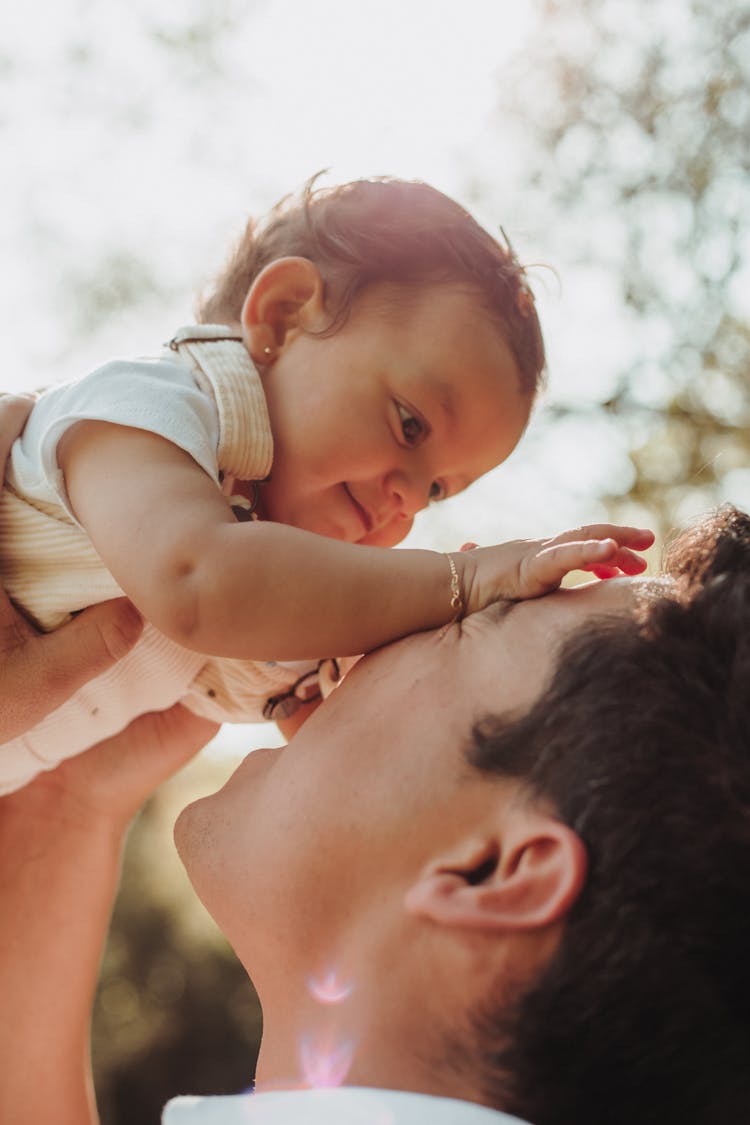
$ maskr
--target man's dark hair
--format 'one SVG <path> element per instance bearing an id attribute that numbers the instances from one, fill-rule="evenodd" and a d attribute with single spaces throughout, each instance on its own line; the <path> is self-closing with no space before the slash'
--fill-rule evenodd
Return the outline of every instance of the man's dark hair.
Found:
<path id="1" fill-rule="evenodd" d="M 520 996 L 510 1012 L 487 1005 L 475 1020 L 488 1100 L 538 1125 L 713 1125 L 750 1122 L 750 518 L 727 507 L 676 542 L 666 568 L 676 579 L 674 595 L 657 598 L 638 620 L 611 619 L 584 626 L 561 650 L 549 689 L 518 723 L 486 719 L 476 727 L 469 761 L 482 770 L 523 779 L 531 795 L 549 801 L 586 844 L 590 865 L 585 889 L 566 920 L 559 950 L 528 992 Z"/>
<path id="2" fill-rule="evenodd" d="M 425 183 L 385 177 L 358 181 L 317 189 L 314 176 L 299 193 L 281 199 L 262 222 L 251 219 L 212 290 L 199 305 L 198 316 L 202 323 L 238 324 L 246 295 L 254 279 L 272 261 L 285 256 L 301 256 L 316 264 L 325 282 L 325 300 L 333 319 L 326 333 L 333 333 L 345 322 L 357 295 L 373 283 L 390 282 L 414 289 L 443 282 L 471 290 L 497 324 L 517 363 L 523 393 L 533 397 L 543 381 L 545 354 L 540 324 L 525 272 L 504 235 L 502 243 L 488 233 L 461 205 Z"/>

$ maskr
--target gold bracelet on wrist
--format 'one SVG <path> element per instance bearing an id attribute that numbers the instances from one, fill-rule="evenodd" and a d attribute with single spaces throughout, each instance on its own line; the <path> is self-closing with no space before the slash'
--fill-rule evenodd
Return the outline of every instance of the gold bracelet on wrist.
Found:
<path id="1" fill-rule="evenodd" d="M 453 614 L 450 625 L 462 618 L 465 610 L 460 580 L 454 559 L 450 553 L 446 553 L 446 558 L 450 568 L 450 589 L 451 593 L 450 604 Z"/>

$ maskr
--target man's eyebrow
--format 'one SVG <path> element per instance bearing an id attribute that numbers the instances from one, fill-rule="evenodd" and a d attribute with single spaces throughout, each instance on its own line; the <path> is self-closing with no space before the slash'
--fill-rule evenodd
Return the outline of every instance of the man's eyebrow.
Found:
<path id="1" fill-rule="evenodd" d="M 491 604 L 486 608 L 485 612 L 495 624 L 501 623 L 507 616 L 512 609 L 518 604 L 517 600 L 505 598 L 501 598 Z"/>

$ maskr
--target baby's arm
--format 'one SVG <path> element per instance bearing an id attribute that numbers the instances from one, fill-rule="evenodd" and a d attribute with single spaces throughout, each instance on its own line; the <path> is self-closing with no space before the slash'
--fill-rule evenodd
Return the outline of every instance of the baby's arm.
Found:
<path id="1" fill-rule="evenodd" d="M 60 442 L 58 456 L 73 509 L 114 578 L 149 622 L 179 643 L 207 654 L 254 659 L 305 659 L 327 654 L 348 655 L 370 650 L 406 634 L 439 626 L 451 619 L 451 575 L 447 559 L 440 553 L 421 550 L 389 550 L 339 542 L 288 526 L 266 522 L 238 523 L 215 485 L 190 456 L 166 440 L 150 433 L 101 422 L 82 422 L 71 429 Z M 532 584 L 527 594 L 517 594 L 517 544 L 452 556 L 463 583 L 465 609 L 469 612 L 498 597 L 533 596 L 544 591 Z M 641 549 L 643 533 L 607 527 L 606 535 L 620 535 L 593 560 L 644 568 L 628 548 Z"/>
<path id="2" fill-rule="evenodd" d="M 80 422 L 64 435 L 57 451 L 72 509 L 115 579 L 148 621 L 181 645 L 212 655 L 258 659 L 306 659 L 328 653 L 351 655 L 373 648 L 401 634 L 442 624 L 450 615 L 449 569 L 445 557 L 430 551 L 398 552 L 344 543 L 284 525 L 267 522 L 238 523 L 216 485 L 188 454 L 153 433 L 101 422 Z"/>

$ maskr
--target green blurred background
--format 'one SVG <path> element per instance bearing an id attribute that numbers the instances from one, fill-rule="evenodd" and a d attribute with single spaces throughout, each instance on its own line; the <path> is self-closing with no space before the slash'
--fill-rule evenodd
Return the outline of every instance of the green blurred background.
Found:
<path id="1" fill-rule="evenodd" d="M 79 373 L 114 354 L 150 352 L 191 318 L 193 296 L 216 268 L 247 213 L 258 212 L 323 167 L 334 181 L 381 172 L 426 179 L 468 205 L 492 230 L 502 223 L 523 260 L 540 264 L 533 274 L 549 350 L 550 387 L 519 452 L 466 494 L 426 513 L 409 542 L 449 549 L 469 537 L 482 542 L 554 530 L 606 515 L 654 526 L 662 543 L 671 528 L 724 499 L 750 508 L 750 186 L 750 2 L 746 0 L 466 0 L 460 5 L 434 0 L 296 3 L 292 0 L 171 0 L 167 5 L 109 0 L 33 0 L 4 14 L 0 56 L 0 134 L 4 155 L 2 226 L 6 388 L 31 387 Z M 147 807 L 131 833 L 122 886 L 104 965 L 94 1028 L 94 1055 L 103 1125 L 152 1125 L 167 1097 L 176 1093 L 234 1092 L 251 1082 L 261 1018 L 252 988 L 192 894 L 171 847 L 171 824 L 182 803 L 221 784 L 241 751 L 278 737 L 269 729 L 229 729 Z"/>

